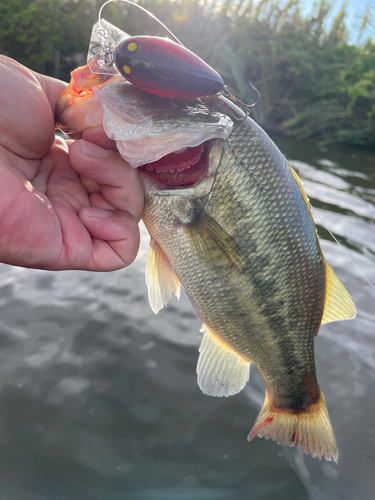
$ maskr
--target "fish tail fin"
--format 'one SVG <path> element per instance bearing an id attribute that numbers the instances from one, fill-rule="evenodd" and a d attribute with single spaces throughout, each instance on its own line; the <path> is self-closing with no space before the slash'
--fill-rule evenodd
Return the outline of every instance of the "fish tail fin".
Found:
<path id="1" fill-rule="evenodd" d="M 303 450 L 304 452 L 320 459 L 323 457 L 328 460 L 337 462 L 338 456 L 336 441 L 323 394 L 321 390 L 319 400 L 305 409 L 296 411 L 296 410 L 281 409 L 272 406 L 272 402 L 267 393 L 264 404 L 251 431 L 248 436 L 248 441 L 250 441 L 256 436 L 270 438 L 283 445 L 295 446 Z"/>

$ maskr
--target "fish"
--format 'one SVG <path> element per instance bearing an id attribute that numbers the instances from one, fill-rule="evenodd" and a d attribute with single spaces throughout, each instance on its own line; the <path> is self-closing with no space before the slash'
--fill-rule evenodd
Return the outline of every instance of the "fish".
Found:
<path id="1" fill-rule="evenodd" d="M 266 385 L 264 404 L 248 436 L 249 442 L 257 436 L 272 439 L 283 445 L 296 446 L 317 459 L 338 460 L 337 444 L 323 393 L 318 383 L 315 365 L 314 340 L 322 324 L 355 318 L 356 310 L 350 295 L 325 259 L 320 246 L 311 206 L 300 178 L 262 128 L 224 97 L 210 96 L 186 101 L 149 95 L 115 76 L 92 76 L 86 66 L 72 73 L 72 81 L 57 105 L 57 124 L 65 133 L 76 134 L 88 127 L 102 124 L 107 135 L 116 141 L 119 152 L 140 174 L 145 194 L 143 220 L 151 237 L 146 268 L 146 280 L 151 308 L 157 313 L 175 295 L 179 297 L 182 285 L 203 324 L 197 369 L 198 385 L 205 394 L 220 397 L 232 396 L 242 390 L 248 381 L 252 362 Z M 80 99 L 81 89 L 88 93 Z"/>

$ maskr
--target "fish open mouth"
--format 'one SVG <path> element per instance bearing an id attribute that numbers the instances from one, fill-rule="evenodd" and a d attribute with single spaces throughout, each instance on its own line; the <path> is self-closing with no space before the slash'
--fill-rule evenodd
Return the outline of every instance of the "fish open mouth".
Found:
<path id="1" fill-rule="evenodd" d="M 154 162 L 143 165 L 138 168 L 142 173 L 169 187 L 189 187 L 195 184 L 204 177 L 208 169 L 209 161 L 209 157 L 210 141 L 206 141 L 200 145 L 171 153 Z"/>

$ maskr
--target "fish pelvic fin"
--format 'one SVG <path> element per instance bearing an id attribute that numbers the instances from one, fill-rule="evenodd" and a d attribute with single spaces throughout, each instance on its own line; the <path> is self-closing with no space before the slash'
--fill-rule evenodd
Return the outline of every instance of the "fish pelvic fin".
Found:
<path id="1" fill-rule="evenodd" d="M 201 331 L 204 335 L 199 349 L 200 353 L 197 366 L 198 384 L 203 393 L 208 395 L 220 397 L 234 395 L 243 389 L 249 379 L 250 371 L 250 362 L 238 354 L 215 334 L 203 323 Z"/>
<path id="2" fill-rule="evenodd" d="M 295 446 L 306 453 L 318 458 L 320 461 L 323 457 L 327 460 L 337 462 L 338 456 L 336 441 L 323 394 L 320 389 L 320 396 L 317 402 L 302 410 L 290 410 L 273 407 L 271 399 L 266 392 L 266 396 L 264 404 L 248 437 L 249 442 L 256 436 L 270 438 L 283 445 Z"/>
<path id="3" fill-rule="evenodd" d="M 180 296 L 180 283 L 169 260 L 161 248 L 153 238 L 151 238 L 148 253 L 146 268 L 146 283 L 148 290 L 148 297 L 151 308 L 155 314 L 168 303 L 174 293 L 179 300 Z"/>
<path id="4" fill-rule="evenodd" d="M 335 274 L 333 270 L 325 260 L 326 278 L 326 283 L 325 300 L 323 317 L 321 324 L 337 321 L 353 319 L 356 315 L 356 308 L 347 290 Z"/>

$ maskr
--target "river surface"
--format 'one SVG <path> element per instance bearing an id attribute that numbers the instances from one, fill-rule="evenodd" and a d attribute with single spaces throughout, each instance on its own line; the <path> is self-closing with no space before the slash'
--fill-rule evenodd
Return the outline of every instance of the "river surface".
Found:
<path id="1" fill-rule="evenodd" d="M 375 284 L 375 153 L 351 148 L 324 148 L 283 138 L 274 139 L 302 179 L 313 206 L 325 256 L 351 294 L 358 309 L 358 316 L 352 321 L 333 323 L 323 326 L 315 342 L 318 378 L 325 395 L 339 449 L 339 464 L 314 459 L 293 448 L 279 446 L 275 442 L 256 438 L 250 443 L 245 440 L 263 402 L 264 387 L 254 367 L 244 392 L 229 398 L 214 398 L 203 395 L 195 382 L 201 324 L 185 295 L 179 303 L 175 298 L 155 317 L 148 304 L 144 273 L 148 241 L 145 229 L 140 252 L 135 264 L 122 271 L 103 274 L 79 272 L 47 272 L 0 266 L 0 500 L 236 500 L 375 499 L 375 293 L 362 274 Z M 325 227 L 329 227 L 341 246 L 333 241 Z"/>

